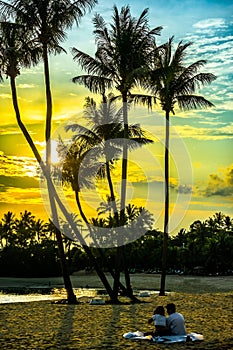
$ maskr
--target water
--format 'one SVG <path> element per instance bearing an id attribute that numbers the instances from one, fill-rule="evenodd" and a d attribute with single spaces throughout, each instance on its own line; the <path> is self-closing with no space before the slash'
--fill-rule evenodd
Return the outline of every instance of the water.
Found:
<path id="1" fill-rule="evenodd" d="M 6 288 L 0 291 L 0 304 L 13 303 L 41 301 L 57 300 L 66 298 L 66 293 L 64 288 L 41 288 L 29 288 L 25 289 L 15 288 Z M 103 292 L 101 289 L 81 288 L 75 288 L 74 291 L 77 298 L 86 297 L 95 297 Z"/>

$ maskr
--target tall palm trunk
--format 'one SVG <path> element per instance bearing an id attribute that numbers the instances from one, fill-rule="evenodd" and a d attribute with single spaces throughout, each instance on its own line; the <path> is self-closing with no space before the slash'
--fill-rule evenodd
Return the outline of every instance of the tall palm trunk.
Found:
<path id="1" fill-rule="evenodd" d="M 123 223 L 125 211 L 126 195 L 126 188 L 127 176 L 128 156 L 128 146 L 127 142 L 128 136 L 128 118 L 127 101 L 127 97 L 126 93 L 122 93 L 123 107 L 123 114 L 124 132 L 123 153 L 122 158 L 123 156 L 122 163 L 122 176 L 121 191 L 120 218 L 121 224 Z"/>
<path id="2" fill-rule="evenodd" d="M 17 123 L 29 145 L 32 150 L 37 162 L 43 166 L 42 160 L 40 155 L 29 134 L 26 128 L 21 120 L 20 111 L 19 111 L 17 95 L 16 89 L 15 78 L 11 76 L 10 77 L 10 81 L 12 97 L 13 106 L 15 111 Z"/>
<path id="3" fill-rule="evenodd" d="M 44 71 L 46 94 L 46 127 L 45 131 L 46 147 L 46 165 L 49 176 L 51 172 L 51 133 L 52 111 L 52 96 L 50 86 L 50 78 L 48 58 L 48 52 L 47 45 L 45 42 L 43 45 L 43 55 Z M 53 220 L 56 223 L 55 228 L 57 242 L 60 259 L 62 273 L 64 281 L 64 285 L 66 290 L 68 303 L 76 303 L 76 298 L 73 291 L 72 285 L 67 268 L 67 264 L 65 256 L 64 249 L 61 232 L 59 228 L 59 222 L 58 218 L 56 205 L 52 193 L 49 193 L 49 197 L 51 209 Z M 48 189 L 50 188 L 48 182 Z"/>
<path id="4" fill-rule="evenodd" d="M 122 94 L 123 108 L 123 112 L 124 134 L 123 152 L 122 167 L 122 175 L 121 192 L 121 196 L 120 219 L 120 224 L 123 225 L 125 214 L 126 195 L 127 183 L 127 178 L 128 156 L 128 130 L 129 132 L 128 123 L 128 107 L 127 92 L 123 92 Z M 129 294 L 133 297 L 133 293 L 131 284 L 130 280 L 130 276 L 128 268 L 126 261 L 125 252 L 125 248 L 123 244 L 119 249 L 118 255 L 118 259 L 122 258 L 124 267 L 125 281 L 127 290 Z"/>
<path id="5" fill-rule="evenodd" d="M 57 210 L 55 201 L 54 197 L 52 193 L 49 193 L 49 198 L 52 212 L 53 220 L 55 228 L 55 232 L 57 243 L 60 260 L 61 269 L 65 287 L 67 295 L 67 300 L 69 304 L 76 304 L 77 300 L 75 294 L 74 294 L 72 285 L 67 266 L 66 255 L 65 257 L 64 247 L 62 239 L 62 235 L 58 227 L 59 227 L 59 220 L 57 214 Z"/>
<path id="6" fill-rule="evenodd" d="M 116 247 L 115 264 L 115 271 L 113 277 L 114 277 L 114 281 L 113 290 L 115 295 L 118 295 L 119 288 L 121 287 L 122 290 L 122 286 L 120 282 L 120 270 L 121 256 L 120 247 L 118 246 Z M 119 220 L 115 198 L 111 176 L 110 170 L 109 163 L 110 162 L 106 161 L 106 169 L 107 179 L 109 187 L 110 193 L 110 197 L 113 204 L 114 218 L 115 216 L 116 223 L 116 227 L 120 226 L 119 225 Z"/>
<path id="7" fill-rule="evenodd" d="M 166 277 L 167 257 L 168 236 L 169 224 L 169 131 L 170 133 L 169 126 L 169 111 L 166 111 L 166 129 L 165 134 L 166 132 L 165 139 L 165 159 L 164 163 L 165 169 L 165 200 L 164 225 L 163 240 L 162 261 L 162 267 L 161 278 L 160 291 L 159 295 L 164 297 L 165 293 L 165 281 Z"/>

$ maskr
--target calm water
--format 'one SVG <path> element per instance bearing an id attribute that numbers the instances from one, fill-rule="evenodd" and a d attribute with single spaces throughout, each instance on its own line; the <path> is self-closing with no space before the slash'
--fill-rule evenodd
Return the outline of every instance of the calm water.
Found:
<path id="1" fill-rule="evenodd" d="M 66 293 L 64 288 L 52 288 L 51 290 L 47 289 L 42 289 L 38 288 L 37 291 L 34 287 L 30 292 L 30 289 L 21 290 L 16 288 L 8 288 L 0 292 L 0 304 L 13 303 L 26 302 L 55 300 L 59 299 L 66 298 Z M 94 297 L 100 294 L 102 290 L 98 289 L 84 288 L 78 288 L 74 289 L 74 291 L 78 299 L 79 298 L 84 296 L 89 297 Z"/>

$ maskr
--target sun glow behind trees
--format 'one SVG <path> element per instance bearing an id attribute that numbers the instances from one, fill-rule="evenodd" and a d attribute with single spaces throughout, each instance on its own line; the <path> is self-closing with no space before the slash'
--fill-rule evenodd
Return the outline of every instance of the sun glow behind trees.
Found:
<path id="1" fill-rule="evenodd" d="M 230 183 L 232 167 L 232 136 L 232 108 L 230 67 L 232 63 L 232 37 L 229 14 L 232 13 L 230 5 L 227 1 L 220 5 L 212 1 L 207 7 L 199 4 L 179 4 L 174 0 L 172 4 L 173 12 L 172 18 L 165 2 L 156 7 L 150 2 L 149 21 L 154 25 L 163 24 L 162 37 L 157 39 L 161 43 L 174 33 L 177 41 L 181 39 L 194 41 L 194 47 L 189 53 L 189 57 L 192 61 L 201 55 L 208 59 L 207 68 L 218 76 L 217 82 L 205 90 L 210 99 L 215 103 L 216 108 L 210 112 L 191 111 L 187 113 L 179 113 L 173 119 L 176 129 L 182 137 L 191 155 L 194 173 L 194 184 L 191 204 L 181 226 L 187 227 L 196 217 L 203 218 L 220 209 L 228 214 L 232 213 L 232 187 Z M 13 208 L 18 213 L 27 207 L 27 203 L 34 206 L 35 213 L 45 218 L 47 217 L 40 199 L 39 189 L 31 187 L 32 198 L 25 194 L 25 189 L 21 187 L 23 182 L 27 183 L 28 179 L 21 172 L 19 176 L 11 155 L 23 157 L 32 156 L 14 123 L 14 118 L 9 100 L 10 96 L 7 81 L 0 83 L 1 112 L 2 118 L 1 122 L 2 126 L 0 144 L 5 156 L 1 156 L 1 186 L 2 190 L 0 194 L 1 204 L 0 209 L 2 213 Z M 51 75 L 54 86 L 54 130 L 59 123 L 81 111 L 87 91 L 80 87 L 71 83 L 71 79 L 77 71 L 77 65 L 72 60 L 69 48 L 80 43 L 80 48 L 93 54 L 92 22 L 93 12 L 83 18 L 79 29 L 69 33 L 68 40 L 65 44 L 68 55 L 50 56 L 52 70 Z M 33 137 L 38 143 L 42 141 L 44 125 L 40 122 L 44 112 L 44 93 L 41 87 L 43 80 L 43 70 L 41 64 L 30 70 L 23 70 L 18 78 L 19 101 L 23 114 L 23 118 L 29 127 Z M 159 111 L 148 112 L 140 108 L 140 111 L 134 111 L 133 116 L 136 122 L 143 117 L 144 126 L 156 136 L 158 128 L 152 124 L 156 122 Z M 112 6 L 103 1 L 99 1 L 96 11 L 111 17 Z M 135 2 L 130 3 L 132 10 L 136 13 L 142 9 L 142 4 Z M 162 158 L 156 147 L 152 146 L 158 158 Z M 19 162 L 25 160 L 27 165 L 30 159 L 24 158 L 18 158 Z M 42 155 L 44 145 L 38 145 L 39 149 Z M 13 180 L 8 176 L 12 176 L 13 171 L 15 176 Z M 9 165 L 9 172 L 5 169 Z M 174 15 L 177 20 L 174 24 Z M 140 192 L 144 190 L 142 186 Z M 161 227 L 161 222 L 157 224 Z"/>

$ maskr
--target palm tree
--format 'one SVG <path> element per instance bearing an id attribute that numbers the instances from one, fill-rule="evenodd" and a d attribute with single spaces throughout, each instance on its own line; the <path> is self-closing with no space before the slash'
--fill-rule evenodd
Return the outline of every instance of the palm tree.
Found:
<path id="1" fill-rule="evenodd" d="M 98 108 L 94 100 L 88 97 L 85 104 L 84 115 L 90 128 L 77 124 L 68 125 L 66 129 L 75 132 L 73 139 L 73 143 L 67 152 L 63 166 L 63 180 L 67 180 L 71 184 L 76 196 L 76 199 L 81 217 L 88 226 L 90 232 L 93 237 L 94 244 L 98 247 L 98 240 L 93 233 L 88 220 L 82 209 L 79 194 L 82 187 L 87 187 L 93 186 L 93 174 L 95 176 L 107 178 L 110 193 L 109 198 L 109 204 L 114 214 L 114 226 L 119 226 L 119 220 L 114 189 L 111 174 L 111 168 L 121 152 L 121 144 L 124 133 L 122 113 L 122 109 L 117 109 L 114 97 L 111 93 L 108 97 L 104 97 Z M 145 133 L 141 127 L 137 124 L 133 124 L 128 126 L 128 138 L 132 141 L 131 148 L 139 147 L 153 141 L 147 138 Z M 88 153 L 96 147 L 95 158 L 92 163 L 88 162 L 87 170 L 84 174 L 80 176 L 80 166 Z M 116 281 L 120 276 L 120 272 L 116 265 L 114 279 L 115 285 L 114 290 L 117 295 L 119 282 Z M 97 174 L 96 170 L 99 166 L 99 158 L 105 159 Z M 117 277 L 116 271 L 119 272 Z"/>
<path id="2" fill-rule="evenodd" d="M 160 33 L 161 27 L 149 30 L 147 15 L 148 9 L 144 10 L 138 19 L 131 16 L 130 10 L 129 6 L 122 7 L 120 13 L 115 5 L 114 7 L 113 22 L 111 25 L 111 30 L 108 30 L 103 18 L 97 13 L 93 20 L 95 28 L 94 34 L 96 38 L 97 48 L 95 59 L 73 47 L 72 52 L 76 61 L 81 64 L 82 68 L 87 71 L 88 75 L 83 75 L 73 78 L 73 82 L 83 84 L 89 88 L 93 93 L 105 93 L 106 88 L 114 87 L 119 91 L 123 104 L 124 139 L 128 139 L 128 102 L 130 98 L 130 92 L 137 84 L 137 79 L 143 76 L 147 59 L 148 52 L 151 50 L 151 46 L 154 41 L 154 35 Z M 122 171 L 121 208 L 121 216 L 124 212 L 126 196 L 127 162 L 127 142 L 123 148 Z"/>
<path id="3" fill-rule="evenodd" d="M 33 64 L 37 64 L 40 56 L 40 49 L 35 48 L 28 36 L 29 33 L 24 26 L 13 23 L 3 22 L 5 23 L 1 23 L 1 33 L 4 39 L 5 47 L 0 48 L 4 52 L 1 66 L 1 70 L 10 78 L 13 106 L 14 106 L 17 122 L 21 130 L 32 150 L 44 173 L 48 172 L 35 145 L 27 129 L 21 119 L 20 110 L 19 111 L 16 83 L 16 78 L 20 73 L 20 66 L 29 67 Z M 63 276 L 69 302 L 74 302 L 76 299 L 74 295 L 70 280 L 65 266 L 62 266 Z M 57 240 L 59 248 L 59 251 L 61 258 L 61 264 L 65 264 L 65 260 L 62 256 L 64 255 L 64 249 L 62 243 L 62 238 L 59 232 L 57 234 Z"/>
<path id="4" fill-rule="evenodd" d="M 26 210 L 25 211 L 20 213 L 20 218 L 16 220 L 16 237 L 18 246 L 23 247 L 27 247 L 28 244 L 33 244 L 33 242 L 36 238 L 35 232 L 33 229 L 33 223 L 35 218 L 32 214 L 32 213 Z"/>
<path id="5" fill-rule="evenodd" d="M 75 59 L 87 73 L 87 75 L 83 75 L 73 78 L 73 82 L 83 84 L 93 92 L 104 94 L 106 89 L 114 87 L 119 91 L 123 106 L 124 141 L 122 157 L 122 176 L 120 206 L 120 223 L 124 218 L 126 197 L 127 165 L 128 145 L 127 141 L 128 135 L 128 102 L 130 101 L 131 90 L 136 87 L 138 82 L 144 75 L 147 70 L 148 56 L 154 43 L 154 35 L 158 35 L 162 28 L 158 27 L 152 30 L 149 29 L 147 16 L 148 9 L 144 10 L 138 19 L 131 15 L 129 6 L 122 7 L 120 13 L 115 5 L 113 11 L 113 22 L 109 31 L 103 18 L 97 13 L 93 20 L 95 28 L 94 32 L 97 45 L 97 50 L 94 58 L 87 54 L 75 48 L 71 49 Z"/>
<path id="6" fill-rule="evenodd" d="M 1 238 L 4 242 L 4 246 L 7 247 L 9 243 L 13 241 L 13 235 L 15 227 L 15 216 L 13 213 L 13 212 L 8 211 L 8 212 L 4 214 L 1 224 L 2 224 L 1 230 L 2 228 L 2 234 Z"/>
<path id="7" fill-rule="evenodd" d="M 145 85 L 159 101 L 162 109 L 165 113 L 166 122 L 165 141 L 165 158 L 164 162 L 165 172 L 165 203 L 164 226 L 163 252 L 162 259 L 162 271 L 161 278 L 160 295 L 165 295 L 165 289 L 166 266 L 167 254 L 167 245 L 169 230 L 169 137 L 169 133 L 170 113 L 175 114 L 174 108 L 176 103 L 181 110 L 186 110 L 211 107 L 214 105 L 202 96 L 195 94 L 196 89 L 210 83 L 216 79 L 215 75 L 208 73 L 203 73 L 198 71 L 206 64 L 206 60 L 199 60 L 187 66 L 186 66 L 184 61 L 186 54 L 186 49 L 193 43 L 189 42 L 184 44 L 182 41 L 178 43 L 176 50 L 172 54 L 173 48 L 173 42 L 174 38 L 172 36 L 166 44 L 162 46 L 160 50 L 155 47 L 154 65 L 150 73 L 150 80 Z"/>
<path id="8" fill-rule="evenodd" d="M 39 1 L 35 0 L 30 1 L 18 0 L 11 0 L 8 2 L 0 1 L 0 8 L 4 14 L 11 14 L 17 21 L 17 23 L 21 23 L 27 26 L 27 29 L 31 31 L 32 39 L 42 50 L 41 56 L 44 64 L 44 72 L 46 92 L 46 101 L 47 105 L 46 120 L 46 127 L 45 136 L 47 145 L 46 160 L 48 166 L 50 162 L 51 152 L 50 136 L 51 137 L 52 103 L 52 96 L 50 84 L 50 75 L 48 55 L 52 53 L 57 54 L 65 51 L 59 44 L 66 39 L 66 30 L 72 27 L 74 22 L 79 23 L 80 19 L 85 13 L 87 8 L 91 9 L 97 1 L 95 0 L 80 0 L 76 1 L 68 0 L 69 1 L 59 0 L 55 1 L 51 0 L 43 0 Z"/>
<path id="9" fill-rule="evenodd" d="M 117 215 L 117 209 L 111 174 L 111 168 L 120 155 L 122 146 L 121 145 L 124 133 L 122 113 L 122 109 L 117 109 L 114 97 L 111 93 L 106 99 L 106 96 L 98 108 L 95 101 L 87 96 L 84 108 L 84 115 L 89 127 L 85 127 L 79 124 L 71 124 L 66 127 L 67 131 L 71 130 L 75 133 L 73 137 L 73 143 L 70 149 L 74 147 L 71 153 L 76 154 L 76 164 L 81 163 L 88 151 L 96 147 L 97 151 L 95 153 L 96 159 L 93 159 L 98 168 L 98 160 L 102 156 L 105 158 L 104 165 L 100 167 L 100 171 L 96 174 L 96 170 L 94 169 L 94 173 L 100 177 L 106 177 L 108 182 L 110 192 L 109 199 L 113 207 L 113 212 Z M 128 127 L 128 138 L 133 141 L 129 147 L 133 149 L 152 142 L 147 136 L 145 132 L 140 126 L 139 124 L 130 124 Z M 90 171 L 92 167 L 89 163 L 88 168 L 88 175 L 79 177 L 79 180 L 87 181 L 94 174 Z M 70 170 L 73 174 L 78 173 L 79 170 L 76 165 L 76 169 L 75 171 L 74 166 L 69 168 L 65 167 L 66 171 Z M 73 176 L 73 187 L 78 186 L 78 179 L 76 174 L 76 177 Z M 89 182 L 84 184 L 88 186 Z M 83 216 L 84 221 L 88 221 L 84 218 Z M 66 154 L 69 156 L 70 152 Z M 71 179 L 69 175 L 69 180 Z"/>
<path id="10" fill-rule="evenodd" d="M 55 1 L 49 0 L 33 1 L 29 2 L 22 0 L 11 0 L 8 2 L 0 1 L 0 10 L 3 15 L 14 17 L 19 24 L 26 25 L 31 37 L 31 43 L 38 45 L 40 50 L 44 65 L 44 71 L 46 94 L 46 105 L 47 103 L 45 136 L 46 142 L 46 170 L 50 175 L 51 147 L 51 140 L 52 106 L 52 97 L 50 85 L 49 63 L 48 58 L 49 53 L 59 53 L 63 50 L 59 44 L 62 41 L 66 38 L 66 34 L 65 30 L 72 27 L 74 21 L 78 24 L 79 20 L 84 14 L 87 8 L 92 8 L 97 0 L 89 0 L 67 1 L 61 0 Z M 65 264 L 64 253 L 64 249 L 62 241 L 62 237 L 59 228 L 59 223 L 55 201 L 50 185 L 50 181 L 48 181 L 49 195 L 53 219 L 56 224 L 57 229 L 56 233 L 60 254 L 61 252 L 61 259 Z M 76 302 L 76 298 L 73 292 L 72 285 L 65 267 L 66 266 L 62 266 L 66 287 L 69 303 Z M 12 93 L 15 96 L 13 101 L 19 123 L 20 118 L 19 113 L 18 104 L 14 103 L 16 95 L 16 91 L 15 84 L 11 85 Z M 21 128 L 29 144 L 32 142 L 21 122 Z M 38 153 L 33 144 L 33 152 L 37 154 L 37 160 L 39 161 Z M 18 69 L 14 73 L 15 77 L 20 73 L 17 65 L 14 66 Z"/>
<path id="11" fill-rule="evenodd" d="M 41 241 L 45 236 L 45 224 L 43 220 L 39 219 L 36 220 L 34 220 L 32 224 L 32 228 L 35 233 L 35 234 L 37 238 L 36 238 L 39 244 Z"/>

